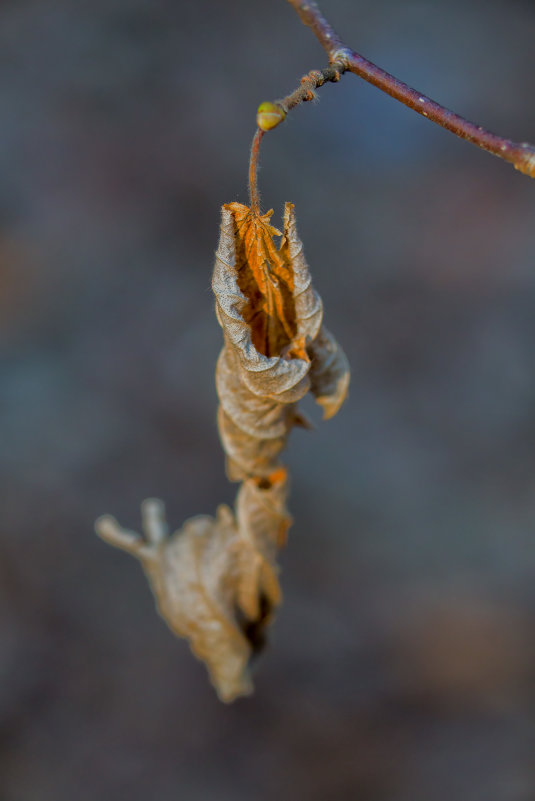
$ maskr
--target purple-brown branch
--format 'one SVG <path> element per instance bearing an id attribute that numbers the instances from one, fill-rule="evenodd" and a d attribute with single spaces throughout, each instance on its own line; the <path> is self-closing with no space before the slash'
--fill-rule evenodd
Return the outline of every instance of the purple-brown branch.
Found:
<path id="1" fill-rule="evenodd" d="M 535 177 L 535 147 L 528 143 L 518 143 L 495 134 L 449 110 L 412 88 L 348 47 L 344 43 L 325 18 L 314 0 L 288 0 L 299 16 L 304 24 L 311 28 L 328 55 L 331 67 L 339 75 L 346 71 L 352 72 L 437 124 L 456 135 L 513 164 L 515 168 L 531 177 Z M 286 110 L 304 100 L 311 99 L 301 87 L 278 104 Z M 306 88 L 313 93 L 313 89 L 334 78 L 328 78 Z M 325 70 L 321 73 L 310 73 L 306 78 L 316 75 L 323 75 Z M 287 106 L 288 100 L 301 98 Z"/>

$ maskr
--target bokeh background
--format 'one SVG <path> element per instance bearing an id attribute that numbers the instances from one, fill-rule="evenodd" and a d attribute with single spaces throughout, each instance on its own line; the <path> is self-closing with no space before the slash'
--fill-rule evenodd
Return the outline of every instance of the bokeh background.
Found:
<path id="1" fill-rule="evenodd" d="M 290 92 L 305 72 L 326 62 L 317 42 L 283 0 L 90 0 L 7 0 L 0 5 L 0 270 L 1 385 L 0 672 L 0 797 L 2 801 L 176 801 L 325 801 L 532 801 L 535 797 L 535 358 L 535 184 L 507 165 L 444 132 L 351 75 L 322 89 L 320 103 L 302 106 L 264 142 L 260 179 L 265 209 L 291 199 L 327 321 L 349 356 L 353 370 L 350 399 L 337 418 L 311 432 L 295 431 L 288 452 L 295 523 L 282 559 L 285 600 L 256 676 L 256 695 L 227 707 L 220 703 L 185 642 L 174 639 L 158 616 L 138 563 L 95 538 L 92 521 L 106 511 L 138 529 L 140 500 L 151 495 L 164 498 L 172 526 L 233 499 L 217 437 L 213 372 L 221 341 L 209 286 L 222 202 L 246 200 L 247 159 L 257 104 Z M 423 92 L 504 136 L 535 141 L 535 5 L 531 2 L 324 0 L 324 10 L 351 45 Z"/>

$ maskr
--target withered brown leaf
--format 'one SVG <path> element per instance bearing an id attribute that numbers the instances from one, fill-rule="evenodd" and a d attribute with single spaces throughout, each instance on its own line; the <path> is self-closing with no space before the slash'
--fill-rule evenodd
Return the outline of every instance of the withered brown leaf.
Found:
<path id="1" fill-rule="evenodd" d="M 246 299 L 242 312 L 243 319 L 250 328 L 252 342 L 257 351 L 267 357 L 278 356 L 287 351 L 289 346 L 293 345 L 297 330 L 293 300 L 294 282 L 293 271 L 283 252 L 275 247 L 273 236 L 282 236 L 280 232 L 269 223 L 273 210 L 262 216 L 248 207 L 238 203 L 232 203 L 227 206 L 233 217 L 236 237 L 236 259 L 241 266 L 237 275 L 237 284 Z M 306 353 L 303 348 L 298 355 L 307 360 Z"/>
<path id="2" fill-rule="evenodd" d="M 297 234 L 293 204 L 285 205 L 283 235 L 270 224 L 272 212 L 263 215 L 236 202 L 222 208 L 221 234 L 213 276 L 217 316 L 224 332 L 224 344 L 216 368 L 216 382 L 220 405 L 217 422 L 226 457 L 228 477 L 241 482 L 234 513 L 226 506 L 220 506 L 215 517 L 199 516 L 186 521 L 182 529 L 168 539 L 161 501 L 146 501 L 142 507 L 145 538 L 121 528 L 111 516 L 97 520 L 97 533 L 106 541 L 135 555 L 141 562 L 153 590 L 159 611 L 175 634 L 188 638 L 194 654 L 205 663 L 221 700 L 228 701 L 251 692 L 250 659 L 263 645 L 265 630 L 281 600 L 276 553 L 284 544 L 291 520 L 286 509 L 287 474 L 279 459 L 293 425 L 307 425 L 296 404 L 310 390 L 328 418 L 337 412 L 347 393 L 350 372 L 346 357 L 332 335 L 322 325 L 322 303 L 312 285 L 301 242 Z M 282 236 L 278 249 L 272 238 Z"/>
<path id="3" fill-rule="evenodd" d="M 227 472 L 230 480 L 241 480 L 251 475 L 266 476 L 280 468 L 279 454 L 284 448 L 291 428 L 304 422 L 295 404 L 311 389 L 327 416 L 333 416 L 346 396 L 349 379 L 349 367 L 345 356 L 332 336 L 322 326 L 322 303 L 312 284 L 302 245 L 297 233 L 293 203 L 286 203 L 281 246 L 276 248 L 272 237 L 280 234 L 269 222 L 272 212 L 262 216 L 245 206 L 233 202 L 223 207 L 220 243 L 217 251 L 213 279 L 217 315 L 225 336 L 225 345 L 220 355 L 216 372 L 216 383 L 220 404 L 218 419 L 220 435 L 227 458 Z"/>
<path id="4" fill-rule="evenodd" d="M 186 521 L 181 529 L 167 538 L 162 503 L 154 500 L 145 501 L 142 507 L 144 538 L 121 528 L 114 518 L 105 515 L 96 522 L 97 534 L 107 542 L 131 553 L 140 560 L 155 596 L 158 610 L 174 633 L 188 639 L 195 656 L 204 661 L 221 700 L 228 702 L 253 691 L 250 670 L 251 657 L 263 646 L 265 629 L 281 599 L 276 554 L 290 522 L 285 506 L 287 487 L 286 473 L 282 472 L 268 485 L 262 486 L 254 479 L 244 482 L 238 492 L 235 515 L 228 506 L 219 506 L 216 517 L 198 516 Z"/>

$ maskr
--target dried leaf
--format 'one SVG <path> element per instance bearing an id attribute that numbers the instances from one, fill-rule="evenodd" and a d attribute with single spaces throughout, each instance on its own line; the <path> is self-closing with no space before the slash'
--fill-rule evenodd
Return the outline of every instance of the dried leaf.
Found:
<path id="1" fill-rule="evenodd" d="M 102 517 L 96 524 L 97 532 L 105 541 L 131 553 L 140 560 L 151 585 L 160 613 L 174 633 L 188 639 L 195 655 L 205 663 L 221 700 L 228 702 L 253 691 L 249 666 L 252 656 L 260 650 L 264 641 L 264 631 L 281 599 L 276 553 L 290 521 L 285 508 L 287 481 L 285 472 L 275 476 L 270 485 L 260 486 L 254 479 L 244 482 L 237 496 L 235 516 L 227 506 L 219 507 L 215 518 L 199 516 L 186 521 L 182 529 L 168 538 L 164 533 L 163 503 L 151 499 L 142 505 L 145 539 L 121 528 L 112 517 Z"/>
<path id="2" fill-rule="evenodd" d="M 331 334 L 322 325 L 322 303 L 313 288 L 296 227 L 293 205 L 286 203 L 283 235 L 270 224 L 271 212 L 262 216 L 242 204 L 232 203 L 222 208 L 221 236 L 213 276 L 217 315 L 226 340 L 215 371 L 219 399 L 218 426 L 226 456 L 229 479 L 243 481 L 237 496 L 235 513 L 221 505 L 215 518 L 200 516 L 188 520 L 180 531 L 168 538 L 161 502 L 148 500 L 142 505 L 144 537 L 121 528 L 111 516 L 97 520 L 97 533 L 109 543 L 133 554 L 140 560 L 154 592 L 159 611 L 175 634 L 187 637 L 196 656 L 205 662 L 220 698 L 226 702 L 252 691 L 250 664 L 252 656 L 263 646 L 265 630 L 281 600 L 276 553 L 284 545 L 291 520 L 286 509 L 287 472 L 278 459 L 293 425 L 307 426 L 306 418 L 297 410 L 297 402 L 310 390 L 328 418 L 337 412 L 346 395 L 349 381 L 348 361 Z M 274 245 L 273 236 L 283 236 L 279 249 Z"/>
<path id="3" fill-rule="evenodd" d="M 347 395 L 349 385 L 350 371 L 348 360 L 344 353 L 332 335 L 326 328 L 322 327 L 314 341 L 309 346 L 311 361 L 310 377 L 311 381 L 311 391 L 316 401 L 323 409 L 323 416 L 325 420 L 334 416 L 339 410 Z"/>
<path id="4" fill-rule="evenodd" d="M 279 457 L 292 427 L 304 423 L 294 404 L 311 389 L 327 416 L 331 416 L 337 411 L 346 395 L 349 382 L 349 367 L 345 356 L 332 336 L 322 326 L 322 302 L 312 285 L 301 242 L 297 234 L 293 204 L 287 203 L 285 207 L 283 239 L 278 250 L 272 236 L 281 235 L 269 222 L 272 212 L 262 216 L 245 206 L 233 203 L 223 207 L 220 244 L 217 252 L 213 280 L 217 315 L 225 336 L 225 344 L 218 361 L 216 382 L 220 404 L 218 422 L 220 435 L 227 458 L 227 473 L 230 479 L 239 481 L 250 476 L 267 476 L 281 467 Z"/>

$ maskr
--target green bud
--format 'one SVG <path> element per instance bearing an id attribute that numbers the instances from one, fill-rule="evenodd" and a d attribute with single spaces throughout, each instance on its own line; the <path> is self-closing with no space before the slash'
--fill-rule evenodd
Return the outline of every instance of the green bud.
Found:
<path id="1" fill-rule="evenodd" d="M 286 113 L 280 105 L 270 102 L 262 102 L 258 108 L 257 113 L 257 126 L 263 131 L 268 131 L 278 126 L 286 117 Z"/>

